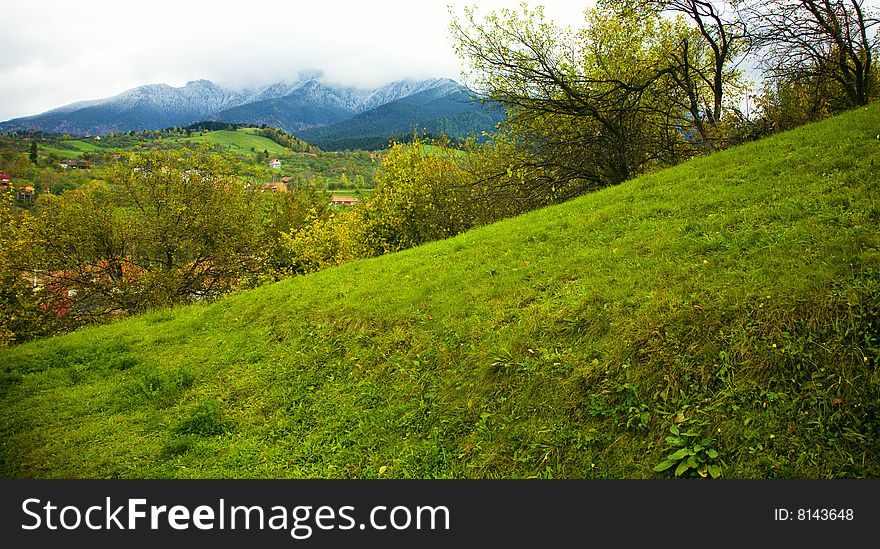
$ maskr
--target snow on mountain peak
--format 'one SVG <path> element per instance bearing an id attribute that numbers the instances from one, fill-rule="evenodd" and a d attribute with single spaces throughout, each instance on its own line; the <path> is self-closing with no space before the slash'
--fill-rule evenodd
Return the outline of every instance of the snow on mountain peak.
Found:
<path id="1" fill-rule="evenodd" d="M 275 82 L 257 88 L 235 89 L 220 86 L 206 79 L 191 80 L 181 87 L 173 87 L 166 84 L 150 84 L 137 87 L 108 98 L 73 103 L 41 114 L 0 123 L 0 131 L 13 131 L 21 129 L 37 129 L 51 132 L 63 127 L 66 132 L 77 131 L 94 134 L 128 130 L 157 129 L 171 125 L 184 125 L 210 118 L 230 109 L 280 100 L 294 100 L 295 104 L 335 109 L 357 114 L 405 97 L 428 90 L 437 90 L 438 94 L 452 93 L 461 87 L 452 80 L 435 78 L 426 80 L 403 79 L 372 89 L 327 83 L 322 71 L 301 71 L 294 79 Z"/>

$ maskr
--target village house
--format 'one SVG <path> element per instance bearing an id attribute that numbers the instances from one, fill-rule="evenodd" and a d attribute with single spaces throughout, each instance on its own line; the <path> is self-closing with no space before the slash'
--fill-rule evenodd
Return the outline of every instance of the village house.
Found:
<path id="1" fill-rule="evenodd" d="M 269 167 L 275 169 L 280 169 L 281 167 L 281 162 L 280 160 L 276 158 L 269 161 Z"/>
<path id="2" fill-rule="evenodd" d="M 0 188 L 9 188 L 11 185 L 11 178 L 10 174 L 6 173 L 0 172 Z"/>
<path id="3" fill-rule="evenodd" d="M 255 183 L 249 183 L 245 184 L 245 191 L 254 192 L 258 191 L 263 192 L 280 192 L 284 193 L 288 192 L 288 185 L 284 182 L 272 182 L 263 184 Z"/>
<path id="4" fill-rule="evenodd" d="M 17 197 L 18 201 L 29 204 L 33 203 L 34 199 L 35 188 L 31 185 L 23 185 L 17 188 Z"/>
<path id="5" fill-rule="evenodd" d="M 288 188 L 285 182 L 271 182 L 270 183 L 266 183 L 262 185 L 262 190 L 272 192 L 288 192 Z"/>
<path id="6" fill-rule="evenodd" d="M 356 197 L 346 196 L 337 196 L 335 195 L 331 197 L 331 205 L 336 206 L 352 206 L 360 200 Z"/>
<path id="7" fill-rule="evenodd" d="M 76 159 L 63 159 L 60 164 L 62 168 L 83 169 L 90 169 L 90 162 L 86 160 Z"/>

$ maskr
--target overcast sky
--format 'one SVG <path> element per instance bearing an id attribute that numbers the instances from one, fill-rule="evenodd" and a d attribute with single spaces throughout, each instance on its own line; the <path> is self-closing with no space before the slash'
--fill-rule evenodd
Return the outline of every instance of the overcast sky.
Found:
<path id="1" fill-rule="evenodd" d="M 176 87 L 201 77 L 229 87 L 247 87 L 295 77 L 302 70 L 322 70 L 329 81 L 367 87 L 380 85 L 402 78 L 450 77 L 461 81 L 461 67 L 449 41 L 449 5 L 457 14 L 474 0 L 154 0 L 139 2 L 112 0 L 0 0 L 2 35 L 0 46 L 0 121 L 35 114 L 76 101 L 108 97 L 143 84 L 165 83 Z M 545 13 L 563 26 L 580 26 L 585 9 L 593 0 L 545 0 Z M 519 0 L 478 0 L 480 14 L 502 7 L 517 7 Z"/>

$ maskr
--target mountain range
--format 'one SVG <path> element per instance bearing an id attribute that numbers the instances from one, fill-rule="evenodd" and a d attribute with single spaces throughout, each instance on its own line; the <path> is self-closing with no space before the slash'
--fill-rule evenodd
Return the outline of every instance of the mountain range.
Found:
<path id="1" fill-rule="evenodd" d="M 415 131 L 431 134 L 444 133 L 450 137 L 461 138 L 493 128 L 501 119 L 501 111 L 483 104 L 465 87 L 451 79 L 401 80 L 373 89 L 328 84 L 320 72 L 301 73 L 294 81 L 283 81 L 252 89 L 227 89 L 207 80 L 194 80 L 181 87 L 158 84 L 144 85 L 109 98 L 73 103 L 38 115 L 19 118 L 0 123 L 0 132 L 31 130 L 78 135 L 102 135 L 114 132 L 139 131 L 185 126 L 201 120 L 271 126 L 288 131 L 322 148 L 370 148 L 387 145 L 389 139 L 410 135 Z"/>

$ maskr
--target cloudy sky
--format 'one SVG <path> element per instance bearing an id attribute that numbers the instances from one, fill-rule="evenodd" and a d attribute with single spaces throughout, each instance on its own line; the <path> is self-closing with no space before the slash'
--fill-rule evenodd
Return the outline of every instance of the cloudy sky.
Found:
<path id="1" fill-rule="evenodd" d="M 38 113 L 76 101 L 108 97 L 139 85 L 158 83 L 180 86 L 191 80 L 204 78 L 229 87 L 246 87 L 292 78 L 301 70 L 323 70 L 328 80 L 351 85 L 376 86 L 401 78 L 461 77 L 461 67 L 449 40 L 450 7 L 457 14 L 474 0 L 153 0 L 146 2 L 111 0 L 0 0 L 3 34 L 0 55 L 0 121 Z M 563 26 L 579 26 L 585 9 L 593 0 L 545 0 L 545 13 Z M 503 7 L 517 7 L 519 0 L 478 0 L 480 14 Z"/>

